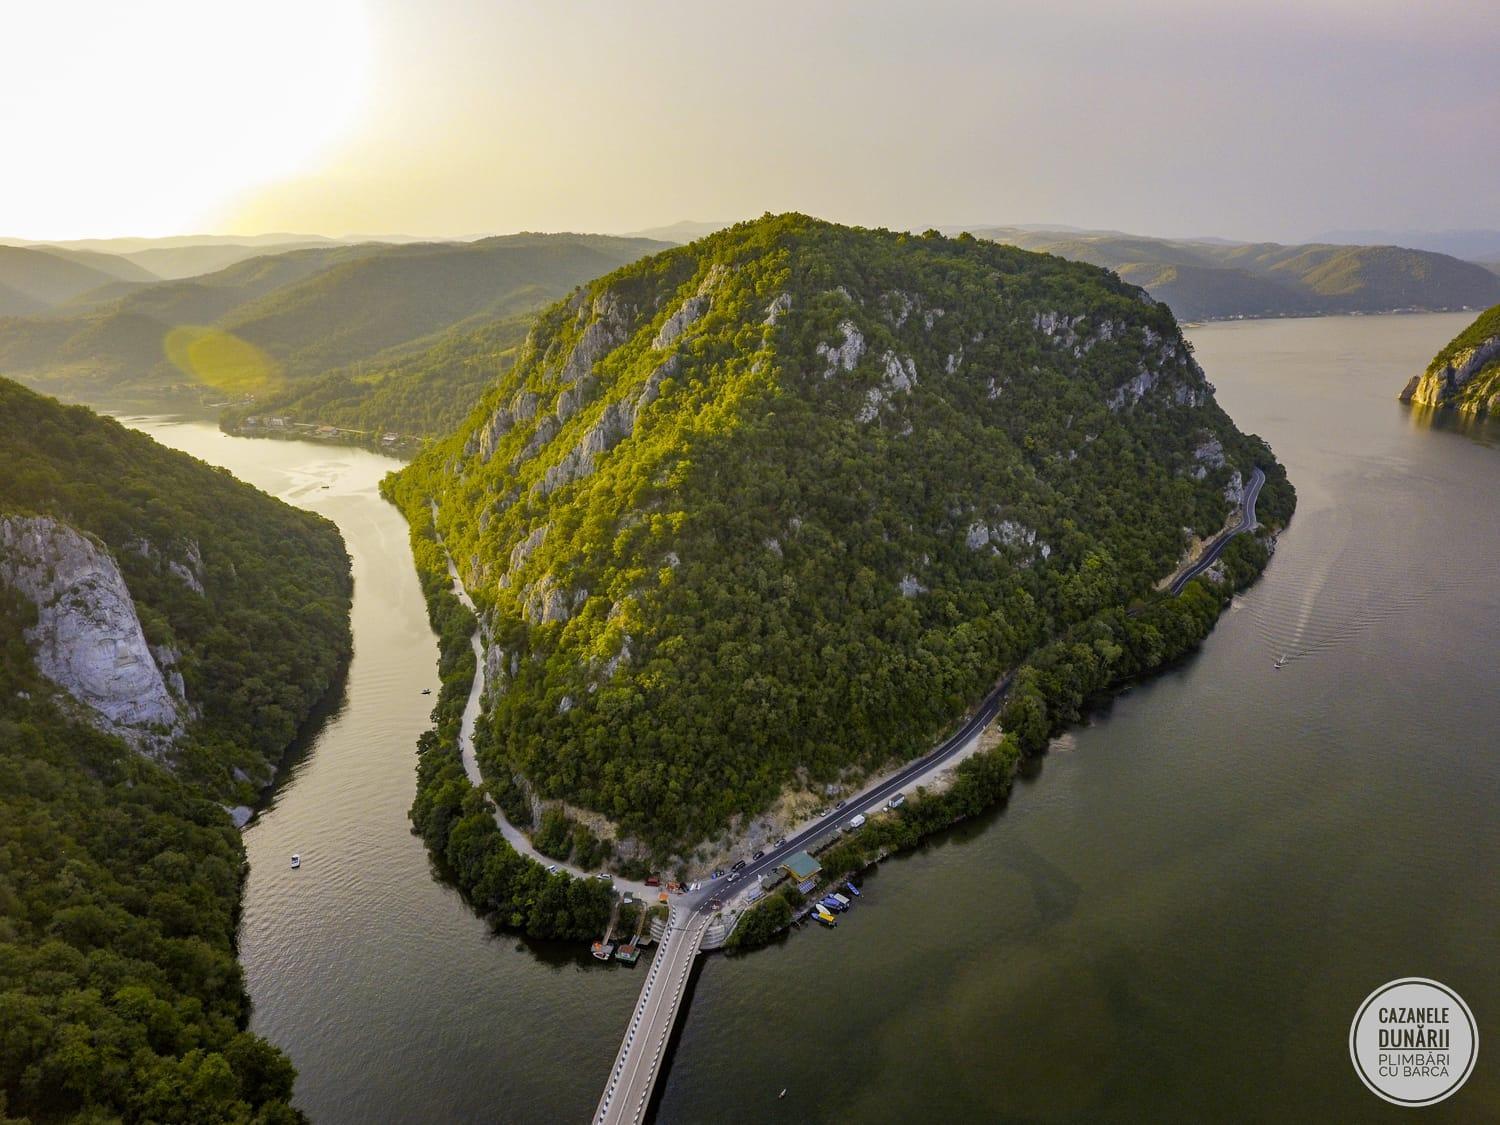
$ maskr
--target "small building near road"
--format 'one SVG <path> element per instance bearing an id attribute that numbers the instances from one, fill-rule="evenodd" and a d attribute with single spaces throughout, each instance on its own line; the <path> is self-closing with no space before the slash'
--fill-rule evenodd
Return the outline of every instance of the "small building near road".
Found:
<path id="1" fill-rule="evenodd" d="M 780 865 L 780 869 L 786 873 L 793 883 L 799 885 L 815 878 L 821 872 L 821 865 L 806 850 L 795 853 L 787 857 Z"/>

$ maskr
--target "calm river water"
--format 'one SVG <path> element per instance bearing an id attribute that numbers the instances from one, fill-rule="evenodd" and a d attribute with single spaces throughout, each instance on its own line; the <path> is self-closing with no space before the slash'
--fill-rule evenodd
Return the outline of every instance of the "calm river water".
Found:
<path id="1" fill-rule="evenodd" d="M 1500 882 L 1500 758 L 1495 745 L 1500 716 L 1500 427 L 1431 429 L 1394 402 L 1395 390 L 1470 318 L 1436 315 L 1231 323 L 1192 330 L 1199 357 L 1236 423 L 1270 439 L 1301 493 L 1298 513 L 1264 579 L 1237 601 L 1200 653 L 1171 674 L 1129 693 L 1034 766 L 1005 807 L 869 874 L 863 899 L 834 932 L 810 931 L 750 957 L 704 959 L 659 1099 L 659 1121 L 1014 1121 L 1395 1120 L 1404 1114 L 1365 1091 L 1350 1066 L 1346 1037 L 1356 1007 L 1375 986 L 1402 975 L 1434 976 L 1463 994 L 1480 1023 L 1480 1061 L 1465 1089 L 1422 1115 L 1432 1121 L 1500 1120 Z M 133 425 L 339 522 L 355 561 L 354 658 L 343 697 L 312 734 L 245 838 L 252 862 L 240 942 L 259 1031 L 286 1049 L 299 1067 L 298 1104 L 318 1122 L 580 1121 L 591 1113 L 641 979 L 638 971 L 598 966 L 580 949 L 532 946 L 491 934 L 431 873 L 421 845 L 407 830 L 415 736 L 425 725 L 436 661 L 400 517 L 373 492 L 392 462 L 360 451 L 224 437 L 207 425 L 133 418 Z"/>

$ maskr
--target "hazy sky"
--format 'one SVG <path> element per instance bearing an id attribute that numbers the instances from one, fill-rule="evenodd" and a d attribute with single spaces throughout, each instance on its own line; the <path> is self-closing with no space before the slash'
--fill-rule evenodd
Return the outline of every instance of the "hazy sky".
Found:
<path id="1" fill-rule="evenodd" d="M 452 235 L 525 229 L 628 230 L 685 219 L 739 218 L 792 208 L 843 221 L 898 227 L 997 222 L 1062 223 L 1151 233 L 1297 239 L 1332 227 L 1439 228 L 1500 225 L 1500 11 L 1494 0 L 1250 0 L 1203 3 L 1174 0 L 993 3 L 656 0 L 130 0 L 8 0 L 0 17 L 8 50 L 0 74 L 0 120 L 7 170 L 0 178 L 0 234 L 55 238 L 211 231 L 395 232 Z"/>

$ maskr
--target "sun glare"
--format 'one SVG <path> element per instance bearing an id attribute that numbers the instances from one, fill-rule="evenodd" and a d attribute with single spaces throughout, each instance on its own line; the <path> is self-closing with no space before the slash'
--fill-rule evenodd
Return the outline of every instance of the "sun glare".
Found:
<path id="1" fill-rule="evenodd" d="M 371 70 L 371 35 L 361 0 L 264 0 L 235 4 L 197 0 L 54 0 L 11 6 L 6 17 L 7 58 L 0 70 L 0 124 L 5 140 L 7 170 L 0 180 L 0 235 L 55 239 L 133 234 L 156 235 L 189 231 L 249 189 L 306 170 L 352 127 L 365 98 Z"/>

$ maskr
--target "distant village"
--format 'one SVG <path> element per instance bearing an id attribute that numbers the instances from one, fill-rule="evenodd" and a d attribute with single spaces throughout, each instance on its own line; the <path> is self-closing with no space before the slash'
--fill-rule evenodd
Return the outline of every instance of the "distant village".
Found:
<path id="1" fill-rule="evenodd" d="M 312 438 L 324 440 L 373 444 L 392 453 L 414 450 L 423 444 L 423 438 L 392 432 L 376 432 L 294 420 L 285 416 L 251 415 L 236 423 L 227 424 L 225 428 L 228 432 L 250 436 L 294 436 L 300 439 Z"/>

